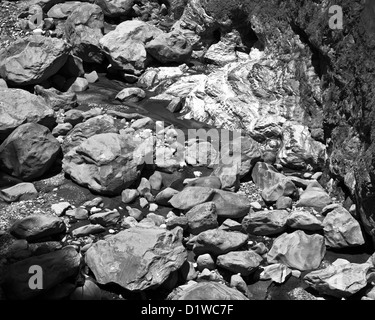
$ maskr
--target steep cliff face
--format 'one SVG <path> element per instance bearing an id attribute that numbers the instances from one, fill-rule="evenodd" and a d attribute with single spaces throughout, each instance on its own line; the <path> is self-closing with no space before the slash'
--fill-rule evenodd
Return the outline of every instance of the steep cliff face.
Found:
<path id="1" fill-rule="evenodd" d="M 366 230 L 374 239 L 375 235 L 375 198 L 374 151 L 375 143 L 374 101 L 375 97 L 373 52 L 375 43 L 375 1 L 371 0 L 364 1 L 340 1 L 339 5 L 344 9 L 343 30 L 330 30 L 328 23 L 330 16 L 328 10 L 330 6 L 338 4 L 334 1 L 286 1 L 280 2 L 281 14 L 288 18 L 288 24 L 304 43 L 308 45 L 312 53 L 312 60 L 321 80 L 323 120 L 324 136 L 328 149 L 327 167 L 329 174 L 343 182 L 352 198 L 356 201 L 358 212 Z"/>
<path id="2" fill-rule="evenodd" d="M 325 168 L 327 181 L 332 176 L 343 186 L 346 193 L 357 205 L 357 209 L 366 231 L 375 239 L 375 172 L 373 166 L 375 162 L 375 113 L 373 109 L 375 88 L 373 51 L 375 44 L 375 0 L 343 0 L 338 3 L 332 0 L 298 1 L 286 0 L 254 1 L 190 0 L 180 19 L 173 28 L 187 35 L 195 44 L 195 57 L 204 59 L 206 51 L 213 45 L 220 49 L 220 41 L 229 50 L 225 44 L 229 36 L 237 33 L 236 44 L 222 61 L 232 61 L 217 71 L 215 79 L 200 79 L 199 85 L 186 96 L 185 109 L 188 117 L 208 122 L 217 126 L 232 128 L 241 128 L 260 142 L 269 141 L 278 153 L 281 163 L 290 167 L 306 169 L 310 165 L 316 168 Z M 331 17 L 329 7 L 339 4 L 343 10 L 343 29 L 331 29 L 328 24 Z M 315 153 L 315 159 L 302 158 L 301 154 Z M 251 61 L 242 59 L 241 53 L 250 53 Z M 326 157 L 322 153 L 322 149 L 318 142 L 326 145 Z M 286 140 L 295 142 L 285 147 Z M 303 125 L 296 129 L 295 125 Z"/>
<path id="3" fill-rule="evenodd" d="M 326 67 L 322 75 L 322 83 L 325 138 L 328 145 L 329 160 L 327 164 L 331 174 L 344 183 L 352 197 L 356 200 L 358 212 L 367 232 L 374 238 L 375 234 L 375 196 L 374 155 L 375 139 L 374 105 L 375 93 L 374 60 L 372 55 L 375 43 L 375 1 L 371 0 L 364 1 L 341 1 L 344 15 L 343 30 L 332 30 L 327 27 L 327 7 L 336 4 L 332 1 L 322 2 L 317 6 L 309 1 L 304 1 L 300 7 L 294 7 L 291 22 L 295 24 L 298 30 L 302 30 L 313 49 L 322 57 Z M 321 8 L 325 9 L 323 15 Z"/>

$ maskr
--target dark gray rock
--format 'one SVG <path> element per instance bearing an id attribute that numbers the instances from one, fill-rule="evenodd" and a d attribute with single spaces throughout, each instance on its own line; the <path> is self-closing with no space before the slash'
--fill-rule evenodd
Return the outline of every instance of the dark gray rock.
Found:
<path id="1" fill-rule="evenodd" d="M 32 94 L 27 91 L 20 89 L 10 89 L 0 88 L 0 96 L 1 94 L 0 107 L 1 112 L 0 121 L 0 144 L 14 130 L 19 126 L 25 123 L 38 123 L 52 129 L 56 122 L 56 121 L 53 109 L 49 106 L 43 98 Z"/>
<path id="2" fill-rule="evenodd" d="M 5 189 L 0 190 L 0 199 L 7 202 L 13 202 L 18 201 L 35 199 L 38 195 L 37 191 L 32 183 L 20 183 L 16 185 Z"/>
<path id="3" fill-rule="evenodd" d="M 270 210 L 268 211 L 263 211 L 255 212 L 251 213 L 243 218 L 242 223 L 243 228 L 247 233 L 255 235 L 264 236 L 279 234 L 285 231 L 286 227 L 287 220 L 289 215 L 289 212 L 285 210 Z"/>
<path id="4" fill-rule="evenodd" d="M 212 202 L 206 202 L 208 203 L 201 204 L 194 207 L 186 213 L 186 215 L 188 222 L 188 229 L 191 234 L 196 235 L 202 232 L 210 229 L 214 229 L 218 227 L 218 224 L 215 204 Z"/>
<path id="5" fill-rule="evenodd" d="M 14 300 L 24 300 L 36 297 L 51 289 L 61 283 L 66 279 L 78 275 L 81 258 L 75 249 L 71 247 L 66 247 L 64 249 L 49 253 L 33 257 L 28 258 L 10 265 L 8 270 L 4 278 L 4 282 L 2 286 L 8 298 Z M 43 289 L 31 289 L 29 285 L 32 275 L 30 272 L 32 266 L 39 266 L 43 273 Z"/>
<path id="6" fill-rule="evenodd" d="M 96 134 L 82 142 L 78 147 L 74 148 L 64 156 L 63 163 L 63 169 L 75 182 L 92 190 L 100 194 L 113 195 L 119 195 L 125 189 L 131 186 L 139 177 L 142 166 L 134 156 L 137 146 L 132 137 L 125 137 L 114 133 Z"/>
<path id="7" fill-rule="evenodd" d="M 188 210 L 192 209 L 196 205 L 201 204 L 209 201 L 213 198 L 214 194 L 214 189 L 206 187 L 187 187 L 180 192 L 172 197 L 169 202 L 174 208 L 182 210 Z"/>
<path id="8" fill-rule="evenodd" d="M 179 269 L 186 260 L 187 256 L 186 250 L 182 244 L 182 229 L 175 229 L 171 231 L 167 231 L 159 228 L 149 228 L 133 227 L 108 238 L 97 242 L 87 251 L 85 259 L 87 264 L 93 272 L 98 282 L 102 284 L 112 283 L 116 283 L 126 289 L 133 291 L 138 291 L 156 287 L 163 283 L 169 276 L 173 272 Z"/>
<path id="9" fill-rule="evenodd" d="M 226 254 L 218 256 L 216 262 L 218 266 L 228 270 L 234 273 L 239 273 L 243 276 L 247 276 L 254 272 L 260 265 L 263 258 L 253 251 L 249 250 L 247 251 L 236 251 L 230 252 Z"/>
<path id="10" fill-rule="evenodd" d="M 98 5 L 89 3 L 83 3 L 74 9 L 65 22 L 65 34 L 68 41 L 73 47 L 73 53 L 87 63 L 102 63 L 104 56 L 99 44 L 99 40 L 103 37 L 104 23 L 104 15 L 101 9 Z"/>
<path id="11" fill-rule="evenodd" d="M 189 243 L 193 245 L 193 252 L 198 255 L 206 253 L 209 253 L 216 256 L 224 254 L 237 249 L 246 243 L 248 239 L 248 235 L 238 232 L 228 232 L 223 230 L 217 229 L 212 229 L 201 233 L 197 236 L 190 240 Z"/>
<path id="12" fill-rule="evenodd" d="M 27 38 L 21 39 L 14 42 L 9 46 L 0 51 L 0 76 L 10 84 L 20 86 L 24 86 L 41 83 L 57 73 L 67 60 L 70 49 L 67 43 L 61 39 L 35 35 Z"/>
<path id="13" fill-rule="evenodd" d="M 289 267 L 304 271 L 317 269 L 320 265 L 326 252 L 324 237 L 318 234 L 308 235 L 302 231 L 298 230 L 290 234 L 284 233 L 275 240 L 268 254 L 267 259 L 268 263 L 283 263 Z"/>
<path id="14" fill-rule="evenodd" d="M 59 142 L 54 138 L 49 129 L 41 125 L 33 123 L 28 123 L 20 126 L 15 130 L 8 137 L 0 146 L 0 168 L 5 172 L 13 176 L 21 178 L 25 181 L 29 181 L 40 177 L 49 170 L 54 163 L 61 151 Z"/>
<path id="15" fill-rule="evenodd" d="M 30 242 L 34 242 L 54 236 L 65 234 L 66 230 L 65 223 L 60 218 L 51 216 L 41 215 L 31 215 L 16 222 L 12 225 L 10 229 L 10 233 L 17 238 L 21 239 L 25 239 Z"/>
<path id="16" fill-rule="evenodd" d="M 169 295 L 168 299 L 173 300 L 193 300 L 202 301 L 209 300 L 207 301 L 228 300 L 248 300 L 248 298 L 239 291 L 233 288 L 228 287 L 224 284 L 217 282 L 205 282 L 196 283 L 192 285 L 185 288 L 179 287 Z"/>

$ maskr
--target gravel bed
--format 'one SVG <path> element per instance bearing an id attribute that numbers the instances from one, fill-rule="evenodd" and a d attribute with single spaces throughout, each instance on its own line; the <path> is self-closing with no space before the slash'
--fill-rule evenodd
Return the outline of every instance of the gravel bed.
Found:
<path id="1" fill-rule="evenodd" d="M 21 13 L 27 9 L 29 5 L 29 1 L 0 1 L 0 49 L 5 48 L 13 41 L 31 34 L 31 30 L 22 30 L 20 26 L 18 17 Z"/>

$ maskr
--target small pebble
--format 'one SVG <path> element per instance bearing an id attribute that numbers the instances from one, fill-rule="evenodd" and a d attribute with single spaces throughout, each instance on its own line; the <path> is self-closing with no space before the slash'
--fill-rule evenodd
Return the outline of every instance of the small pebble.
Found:
<path id="1" fill-rule="evenodd" d="M 151 203 L 149 207 L 149 210 L 152 212 L 154 212 L 158 209 L 158 205 L 154 203 Z"/>
<path id="2" fill-rule="evenodd" d="M 42 35 L 43 34 L 43 30 L 38 28 L 39 29 L 34 29 L 33 32 L 34 35 Z"/>
<path id="3" fill-rule="evenodd" d="M 203 173 L 199 171 L 195 171 L 193 172 L 195 177 L 200 177 L 202 174 Z"/>
<path id="4" fill-rule="evenodd" d="M 144 198 L 143 197 L 139 199 L 139 201 L 141 208 L 145 208 L 148 204 L 148 201 Z"/>
<path id="5" fill-rule="evenodd" d="M 257 210 L 261 210 L 262 208 L 261 204 L 258 202 L 251 202 L 250 205 L 253 209 Z"/>
<path id="6" fill-rule="evenodd" d="M 291 273 L 293 277 L 300 278 L 301 274 L 301 271 L 297 270 L 292 270 L 292 272 Z"/>
<path id="7" fill-rule="evenodd" d="M 306 172 L 306 173 L 303 174 L 303 178 L 306 179 L 310 179 L 311 178 L 313 174 L 311 173 Z"/>
<path id="8" fill-rule="evenodd" d="M 102 210 L 101 208 L 93 207 L 90 209 L 90 213 L 93 214 L 103 211 Z"/>
<path id="9" fill-rule="evenodd" d="M 167 219 L 176 217 L 176 214 L 174 212 L 170 211 L 169 211 L 166 217 Z"/>

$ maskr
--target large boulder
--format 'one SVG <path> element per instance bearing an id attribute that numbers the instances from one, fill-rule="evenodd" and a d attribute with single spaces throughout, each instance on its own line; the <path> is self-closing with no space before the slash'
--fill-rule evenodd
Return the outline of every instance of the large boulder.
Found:
<path id="1" fill-rule="evenodd" d="M 108 238 L 105 240 L 100 240 L 90 247 L 86 254 L 85 259 L 87 264 L 94 274 L 97 281 L 102 284 L 115 283 L 128 290 L 134 291 L 138 291 L 157 287 L 167 280 L 170 274 L 180 268 L 187 259 L 187 255 L 186 250 L 182 244 L 182 229 L 178 228 L 171 231 L 167 231 L 160 228 L 149 228 L 133 227 Z"/>
<path id="2" fill-rule="evenodd" d="M 125 189 L 129 187 L 138 179 L 143 164 L 138 158 L 134 158 L 135 153 L 138 146 L 130 136 L 122 136 L 115 133 L 104 133 L 95 135 L 83 141 L 79 146 L 74 148 L 64 155 L 63 164 L 63 170 L 77 183 L 90 189 L 100 194 L 113 195 L 119 195 Z"/>
<path id="3" fill-rule="evenodd" d="M 320 220 L 312 214 L 306 211 L 299 210 L 297 211 L 293 211 L 289 216 L 287 220 L 287 225 L 292 228 L 295 229 L 307 230 L 312 231 L 319 231 L 323 229 L 323 226 Z"/>
<path id="4" fill-rule="evenodd" d="M 295 185 L 293 182 L 286 178 L 286 179 L 282 180 L 275 185 L 269 188 L 265 188 L 262 192 L 261 196 L 266 203 L 273 204 L 277 202 L 281 197 L 286 196 L 293 197 L 297 194 L 297 190 Z"/>
<path id="5" fill-rule="evenodd" d="M 169 202 L 174 208 L 182 210 L 188 210 L 192 209 L 196 205 L 211 201 L 214 195 L 214 189 L 206 187 L 186 187 L 180 192 L 172 197 Z"/>
<path id="6" fill-rule="evenodd" d="M 123 22 L 116 27 L 116 29 L 108 33 L 100 40 L 100 44 L 114 68 L 124 71 L 131 74 L 140 75 L 147 66 L 150 61 L 150 58 L 145 48 L 146 43 L 162 33 L 161 30 L 151 25 L 141 21 L 134 20 Z"/>
<path id="7" fill-rule="evenodd" d="M 234 193 L 232 192 L 215 189 L 214 194 L 212 201 L 216 207 L 216 212 L 219 217 L 223 217 L 235 219 L 236 218 L 241 218 L 248 214 L 250 209 L 250 202 L 247 196 L 245 195 Z"/>
<path id="8" fill-rule="evenodd" d="M 210 300 L 214 301 L 221 300 L 248 300 L 248 298 L 239 291 L 233 288 L 228 287 L 224 284 L 217 282 L 200 282 L 184 288 L 179 286 L 175 291 L 173 291 L 170 297 L 171 300 L 192 300 L 201 301 Z"/>
<path id="9" fill-rule="evenodd" d="M 340 206 L 339 207 L 330 212 L 326 216 L 323 221 L 324 233 L 326 245 L 333 248 L 342 248 L 363 245 L 365 242 L 361 229 L 360 225 L 356 219 L 345 209 Z"/>
<path id="10" fill-rule="evenodd" d="M 50 237 L 57 236 L 64 234 L 66 230 L 66 227 L 64 221 L 57 217 L 52 216 L 40 215 L 31 215 L 16 222 L 12 225 L 10 229 L 10 233 L 17 238 L 21 239 L 25 239 L 30 242 L 36 242 Z"/>
<path id="11" fill-rule="evenodd" d="M 206 203 L 200 204 L 194 207 L 186 213 L 186 215 L 188 222 L 188 228 L 189 232 L 195 235 L 199 233 L 210 229 L 214 229 L 218 227 L 216 208 L 215 204 L 212 202 L 208 202 Z"/>
<path id="12" fill-rule="evenodd" d="M 0 51 L 0 76 L 10 84 L 18 86 L 23 86 L 41 83 L 57 73 L 67 60 L 70 49 L 67 43 L 60 39 L 35 35 L 27 38 L 18 40 Z"/>
<path id="13" fill-rule="evenodd" d="M 289 267 L 304 271 L 317 269 L 320 265 L 325 255 L 326 249 L 324 241 L 324 237 L 318 234 L 308 235 L 302 231 L 298 230 L 290 234 L 284 233 L 275 240 L 268 254 L 267 259 L 268 263 L 282 263 Z"/>
<path id="14" fill-rule="evenodd" d="M 81 5 L 82 5 L 82 1 L 67 1 L 67 2 L 55 4 L 52 8 L 48 10 L 47 15 L 49 18 L 60 19 L 66 19 L 75 9 Z"/>
<path id="15" fill-rule="evenodd" d="M 239 273 L 243 276 L 248 276 L 258 268 L 263 259 L 255 252 L 251 250 L 246 251 L 234 251 L 223 255 L 219 255 L 216 262 L 217 266 L 221 267 L 230 271 L 234 273 Z"/>
<path id="16" fill-rule="evenodd" d="M 41 125 L 33 123 L 28 123 L 20 126 L 15 130 L 8 137 L 0 146 L 0 168 L 5 172 L 22 179 L 25 181 L 29 181 L 34 179 L 40 177 L 48 171 L 55 161 L 61 151 L 60 144 L 53 136 L 49 129 Z"/>
<path id="17" fill-rule="evenodd" d="M 371 266 L 370 264 L 345 263 L 340 265 L 331 265 L 324 269 L 313 271 L 309 273 L 303 278 L 305 282 L 320 293 L 339 298 L 347 298 L 354 294 L 366 286 L 368 282 L 367 279 L 367 273 Z"/>
<path id="18" fill-rule="evenodd" d="M 35 187 L 32 183 L 27 182 L 25 183 L 20 183 L 8 188 L 0 190 L 0 199 L 7 202 L 13 202 L 18 201 L 35 199 L 38 195 L 38 193 Z"/>
<path id="19" fill-rule="evenodd" d="M 0 143 L 15 129 L 22 124 L 27 123 L 37 123 L 45 126 L 51 129 L 55 123 L 55 116 L 53 110 L 46 102 L 43 98 L 32 94 L 27 91 L 20 89 L 12 89 L 0 88 L 0 93 L 1 97 L 0 104 Z"/>
<path id="20" fill-rule="evenodd" d="M 300 198 L 296 205 L 298 207 L 310 207 L 315 209 L 320 212 L 324 207 L 332 203 L 332 201 L 330 197 L 326 191 L 316 182 L 312 182 L 314 183 L 309 184 L 306 189 L 300 196 Z"/>
<path id="21" fill-rule="evenodd" d="M 240 232 L 228 232 L 223 230 L 217 229 L 212 229 L 203 232 L 198 235 L 190 240 L 190 242 L 193 246 L 193 252 L 197 255 L 209 253 L 215 256 L 225 254 L 231 251 L 235 250 L 239 248 L 247 242 L 248 236 Z"/>
<path id="22" fill-rule="evenodd" d="M 65 23 L 65 34 L 68 41 L 73 47 L 73 53 L 85 62 L 92 63 L 101 63 L 104 57 L 99 44 L 99 40 L 103 37 L 104 23 L 104 16 L 102 10 L 98 5 L 87 3 L 83 3 L 70 14 Z"/>
<path id="23" fill-rule="evenodd" d="M 167 187 L 156 195 L 155 200 L 155 201 L 158 205 L 169 206 L 170 206 L 169 200 L 175 195 L 179 193 L 179 191 L 169 187 Z"/>
<path id="24" fill-rule="evenodd" d="M 81 258 L 80 254 L 72 247 L 66 247 L 61 250 L 56 251 L 28 258 L 12 264 L 9 267 L 4 277 L 4 281 L 2 285 L 7 298 L 14 300 L 24 300 L 34 298 L 41 294 L 46 293 L 51 289 L 58 285 L 67 279 L 78 275 Z M 34 289 L 30 284 L 30 280 L 33 275 L 30 271 L 31 269 L 34 273 L 42 271 L 42 289 Z M 35 266 L 39 267 L 41 268 L 35 268 Z"/>
<path id="25" fill-rule="evenodd" d="M 113 117 L 106 115 L 98 116 L 91 118 L 84 122 L 76 125 L 74 121 L 73 123 L 74 127 L 66 137 L 63 143 L 62 148 L 64 154 L 66 153 L 75 147 L 79 146 L 82 142 L 91 137 L 97 134 L 110 133 L 119 133 L 115 126 L 115 122 Z M 82 117 L 81 113 L 78 113 L 78 117 Z M 72 110 L 72 114 L 76 110 Z"/>
<path id="26" fill-rule="evenodd" d="M 172 63 L 179 63 L 186 62 L 190 57 L 192 53 L 192 47 L 187 39 L 183 35 L 176 33 L 163 33 L 159 35 L 149 42 L 147 43 L 146 48 L 147 52 L 157 60 L 163 64 Z"/>
<path id="27" fill-rule="evenodd" d="M 243 218 L 242 222 L 242 226 L 245 231 L 250 234 L 261 236 L 267 236 L 272 235 L 279 234 L 285 231 L 286 227 L 287 220 L 289 216 L 289 212 L 285 210 L 271 210 L 269 211 L 264 211 L 254 212 L 249 214 Z"/>

